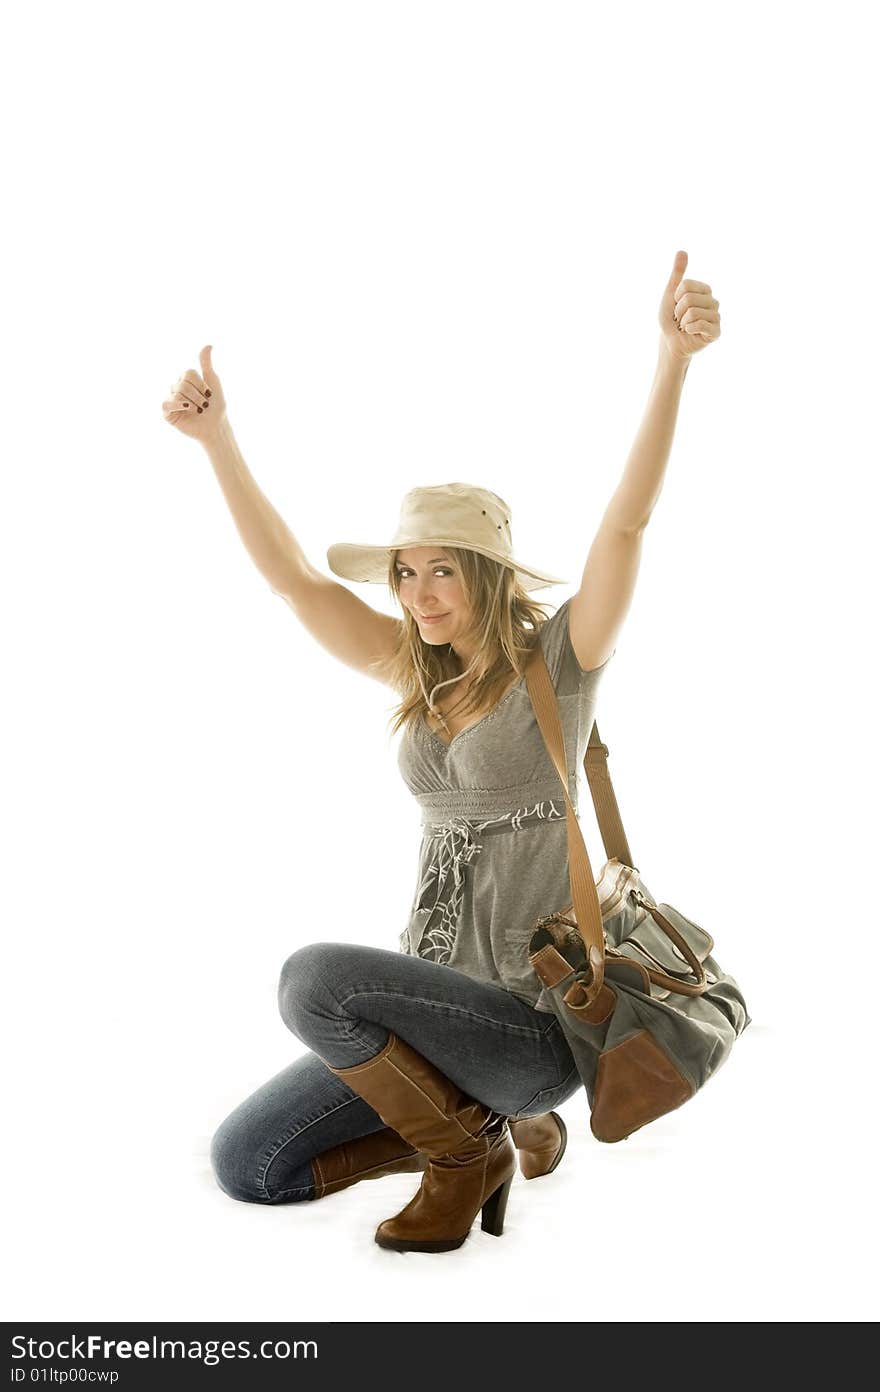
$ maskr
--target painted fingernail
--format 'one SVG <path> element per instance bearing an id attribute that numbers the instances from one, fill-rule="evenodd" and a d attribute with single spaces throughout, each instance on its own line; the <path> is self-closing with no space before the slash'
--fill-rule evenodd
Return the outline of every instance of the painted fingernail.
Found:
<path id="1" fill-rule="evenodd" d="M 209 405 L 210 404 L 206 402 L 204 409 L 207 410 Z"/>
<path id="2" fill-rule="evenodd" d="M 208 397 L 210 397 L 212 393 L 211 393 L 210 389 L 206 389 L 205 394 Z"/>
<path id="3" fill-rule="evenodd" d="M 197 409 L 198 413 L 202 413 L 202 409 L 203 409 L 200 405 Z"/>

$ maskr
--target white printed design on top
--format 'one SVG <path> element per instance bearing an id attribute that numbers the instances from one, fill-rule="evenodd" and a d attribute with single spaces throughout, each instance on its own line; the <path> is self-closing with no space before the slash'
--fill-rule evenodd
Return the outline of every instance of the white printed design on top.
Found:
<path id="1" fill-rule="evenodd" d="M 400 950 L 407 955 L 414 955 L 442 964 L 449 963 L 454 948 L 463 896 L 465 871 L 483 848 L 473 835 L 490 826 L 507 825 L 515 833 L 525 820 L 564 820 L 566 813 L 551 800 L 546 800 L 529 807 L 522 807 L 513 812 L 478 822 L 456 817 L 425 830 L 426 840 L 434 845 L 434 853 L 419 884 L 409 926 L 399 937 Z M 414 954 L 410 939 L 410 927 L 419 934 Z M 424 920 L 420 927 L 415 923 L 420 917 Z"/>

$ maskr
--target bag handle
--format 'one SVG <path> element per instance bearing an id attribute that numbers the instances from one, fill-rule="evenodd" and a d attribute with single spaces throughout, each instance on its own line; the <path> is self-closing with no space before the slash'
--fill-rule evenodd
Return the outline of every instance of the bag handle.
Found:
<path id="1" fill-rule="evenodd" d="M 637 891 L 631 891 L 639 904 L 647 910 L 661 929 L 679 949 L 686 959 L 697 979 L 696 983 L 681 982 L 660 969 L 646 968 L 650 979 L 656 983 L 680 994 L 694 996 L 703 994 L 708 988 L 709 984 L 703 963 L 697 957 L 683 936 L 660 910 Z M 627 954 L 615 954 L 623 957 Z"/>
<path id="2" fill-rule="evenodd" d="M 606 953 L 603 924 L 595 880 L 585 842 L 569 794 L 564 739 L 557 698 L 541 647 L 538 642 L 529 654 L 524 668 L 527 688 L 544 742 L 562 783 L 566 806 L 570 885 L 577 923 L 592 973 L 589 985 L 585 987 L 584 1008 L 588 1007 L 601 991 L 604 979 Z M 629 848 L 607 764 L 608 748 L 600 739 L 595 720 L 583 762 L 606 854 L 636 869 Z M 684 955 L 697 979 L 695 983 L 681 982 L 661 971 L 648 970 L 651 980 L 679 994 L 696 996 L 705 992 L 709 984 L 703 966 L 684 938 L 661 912 L 641 895 L 638 900 Z"/>

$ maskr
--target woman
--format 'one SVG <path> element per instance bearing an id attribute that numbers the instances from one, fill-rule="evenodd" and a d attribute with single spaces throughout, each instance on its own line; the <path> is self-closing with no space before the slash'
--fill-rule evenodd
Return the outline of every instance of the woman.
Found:
<path id="1" fill-rule="evenodd" d="M 526 954 L 535 918 L 570 902 L 565 806 L 525 688 L 524 663 L 532 643 L 540 642 L 558 699 L 567 752 L 570 797 L 576 807 L 577 773 L 592 728 L 596 690 L 633 595 L 645 527 L 660 493 L 688 359 L 720 334 L 719 306 L 706 283 L 682 279 L 688 256 L 679 251 L 662 298 L 660 357 L 645 420 L 587 558 L 579 591 L 547 618 L 526 592 L 560 581 L 513 558 L 508 505 L 489 490 L 459 483 L 413 489 L 404 499 L 397 533 L 388 545 L 335 544 L 327 553 L 331 570 L 348 579 L 388 584 L 404 612 L 401 620 L 379 613 L 311 566 L 288 528 L 256 486 L 236 445 L 209 346 L 163 402 L 166 420 L 205 446 L 246 547 L 268 581 L 311 633 L 343 662 L 393 687 L 400 697 L 394 729 L 404 726 L 399 769 L 422 809 L 423 836 L 415 901 L 397 951 L 335 942 L 316 942 L 294 952 L 282 967 L 278 997 L 282 1018 L 309 1051 L 243 1101 L 216 1130 L 210 1154 L 219 1185 L 235 1199 L 266 1203 L 312 1200 L 365 1178 L 421 1169 L 420 1188 L 400 1213 L 378 1225 L 375 1240 L 394 1250 L 446 1251 L 464 1243 L 479 1210 L 483 1229 L 499 1236 L 517 1160 L 526 1179 L 547 1175 L 565 1152 L 565 1125 L 553 1109 L 582 1085 L 570 1049 Z"/>

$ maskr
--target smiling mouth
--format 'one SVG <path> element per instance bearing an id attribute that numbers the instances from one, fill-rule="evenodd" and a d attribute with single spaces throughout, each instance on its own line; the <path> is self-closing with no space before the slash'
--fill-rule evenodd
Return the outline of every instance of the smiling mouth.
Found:
<path id="1" fill-rule="evenodd" d="M 425 615 L 419 615 L 419 618 L 423 620 L 431 620 L 440 618 L 446 616 L 446 614 L 429 614 Z"/>

